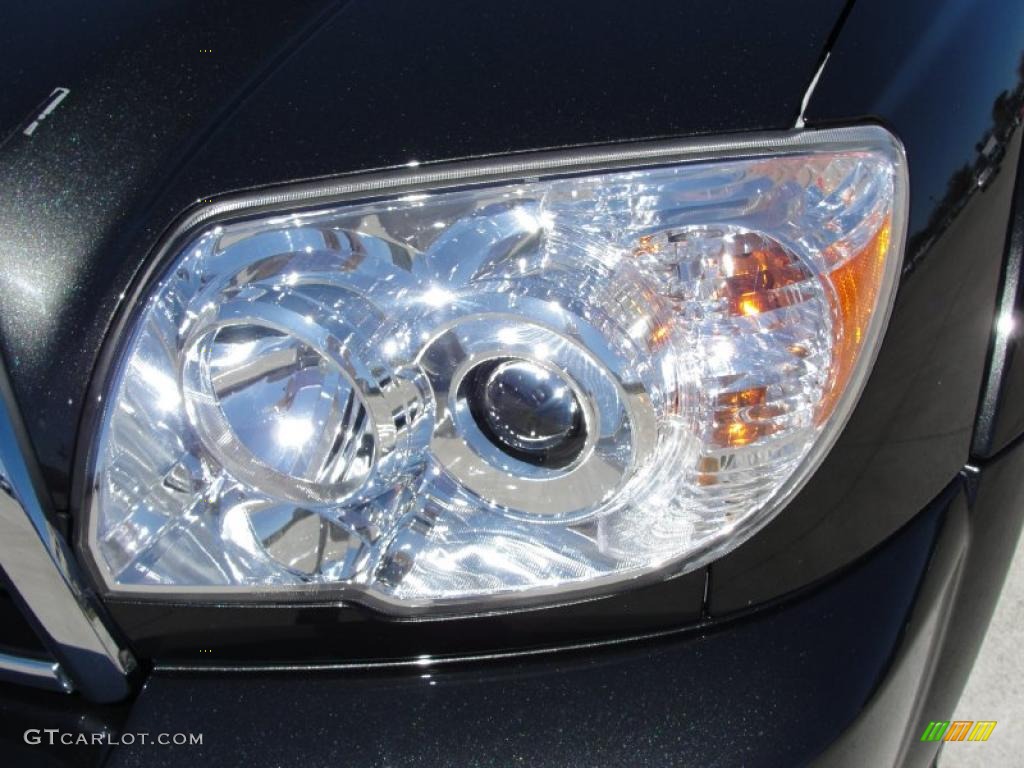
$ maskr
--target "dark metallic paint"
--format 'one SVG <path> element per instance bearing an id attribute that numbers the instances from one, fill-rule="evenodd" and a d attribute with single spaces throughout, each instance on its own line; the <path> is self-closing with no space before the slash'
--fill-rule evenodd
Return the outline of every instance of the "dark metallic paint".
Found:
<path id="1" fill-rule="evenodd" d="M 994 332 L 990 346 L 988 374 L 979 409 L 977 426 L 972 447 L 972 455 L 982 460 L 991 458 L 1006 447 L 1024 431 L 1024 359 L 1024 227 L 1024 184 L 1018 183 L 1015 190 L 1012 211 L 1007 234 L 1007 254 L 1004 266 Z M 1024 156 L 1018 161 L 1018 179 L 1024 179 Z"/>

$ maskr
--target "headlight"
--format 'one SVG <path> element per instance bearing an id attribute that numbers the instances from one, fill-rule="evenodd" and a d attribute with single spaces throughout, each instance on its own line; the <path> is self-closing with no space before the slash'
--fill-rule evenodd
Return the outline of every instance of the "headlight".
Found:
<path id="1" fill-rule="evenodd" d="M 172 249 L 119 344 L 91 463 L 88 544 L 96 568 L 113 592 L 227 597 L 274 592 L 352 598 L 396 611 L 440 604 L 483 608 L 513 600 L 555 599 L 647 575 L 688 571 L 738 545 L 778 511 L 820 463 L 857 398 L 876 351 L 892 300 L 905 227 L 906 166 L 898 142 L 881 128 L 859 128 L 696 146 L 651 145 L 575 158 L 544 154 L 533 160 L 398 172 L 339 184 L 319 200 L 305 187 L 289 192 L 253 199 L 265 212 L 245 218 L 244 202 Z"/>

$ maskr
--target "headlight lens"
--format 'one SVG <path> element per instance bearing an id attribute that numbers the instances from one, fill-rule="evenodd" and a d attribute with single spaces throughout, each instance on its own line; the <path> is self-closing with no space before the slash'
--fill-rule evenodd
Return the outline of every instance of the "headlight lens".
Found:
<path id="1" fill-rule="evenodd" d="M 340 594 L 394 610 L 444 604 L 487 608 L 494 600 L 547 599 L 648 574 L 689 570 L 735 546 L 775 514 L 821 461 L 859 393 L 891 306 L 905 224 L 905 169 L 899 144 L 879 127 L 787 138 L 689 162 L 516 181 L 431 191 L 223 223 L 203 231 L 170 257 L 119 347 L 91 465 L 88 548 L 111 590 L 226 596 L 254 591 Z"/>

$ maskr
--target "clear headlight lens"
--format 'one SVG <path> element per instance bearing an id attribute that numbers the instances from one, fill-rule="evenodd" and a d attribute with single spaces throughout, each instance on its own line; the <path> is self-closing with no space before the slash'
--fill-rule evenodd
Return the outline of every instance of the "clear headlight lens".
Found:
<path id="1" fill-rule="evenodd" d="M 491 600 L 559 595 L 649 574 L 691 569 L 735 546 L 776 513 L 823 458 L 858 394 L 878 344 L 895 286 L 904 227 L 905 173 L 900 146 L 880 128 L 803 135 L 695 161 L 436 191 L 231 222 L 205 230 L 172 255 L 121 344 L 92 461 L 89 544 L 96 566 L 112 590 L 227 595 L 269 590 L 332 592 L 399 610 L 443 603 L 486 607 Z"/>

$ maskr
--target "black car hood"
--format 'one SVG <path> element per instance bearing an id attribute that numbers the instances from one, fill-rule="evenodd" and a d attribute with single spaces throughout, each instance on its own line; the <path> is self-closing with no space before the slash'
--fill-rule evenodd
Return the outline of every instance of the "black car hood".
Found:
<path id="1" fill-rule="evenodd" d="M 844 0 L 698 3 L 569 1 L 480 3 L 467 0 L 238 3 L 212 1 L 177 3 L 118 0 L 83 8 L 77 3 L 6 3 L 0 66 L 13 82 L 0 91 L 0 190 L 0 350 L 56 503 L 66 509 L 76 436 L 100 348 L 113 318 L 156 240 L 184 210 L 211 195 L 285 181 L 421 162 L 603 142 L 792 127 L 843 6 Z M 48 97 L 58 86 L 68 95 L 26 135 Z"/>

